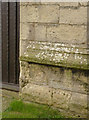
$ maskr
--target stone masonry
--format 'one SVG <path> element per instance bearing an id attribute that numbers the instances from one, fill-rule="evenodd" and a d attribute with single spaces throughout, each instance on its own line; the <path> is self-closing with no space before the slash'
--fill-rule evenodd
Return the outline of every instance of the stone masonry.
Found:
<path id="1" fill-rule="evenodd" d="M 67 2 L 51 3 L 38 3 L 22 2 L 24 3 L 20 3 L 20 10 L 21 14 L 20 19 L 20 83 L 21 91 L 22 98 L 26 101 L 36 102 L 42 104 L 46 104 L 58 109 L 59 110 L 64 114 L 67 116 L 78 117 L 82 117 L 86 118 L 88 109 L 87 102 L 87 97 L 89 92 L 88 87 L 89 89 L 89 84 L 87 80 L 89 78 L 88 71 L 89 73 L 88 52 L 88 26 L 88 3 L 71 2 L 65 3 Z"/>

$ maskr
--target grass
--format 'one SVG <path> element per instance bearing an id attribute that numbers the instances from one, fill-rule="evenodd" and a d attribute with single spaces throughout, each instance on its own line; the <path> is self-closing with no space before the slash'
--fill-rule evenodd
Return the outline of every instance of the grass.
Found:
<path id="1" fill-rule="evenodd" d="M 2 114 L 3 118 L 64 118 L 60 113 L 60 112 L 56 110 L 49 107 L 50 106 L 36 104 L 30 103 L 24 103 L 20 100 L 18 100 L 20 101 L 14 100 L 10 105 L 8 109 Z"/>

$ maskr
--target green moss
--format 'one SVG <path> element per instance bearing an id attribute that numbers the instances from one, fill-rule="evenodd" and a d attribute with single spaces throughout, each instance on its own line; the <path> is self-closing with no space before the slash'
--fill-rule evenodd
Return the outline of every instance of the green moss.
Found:
<path id="1" fill-rule="evenodd" d="M 89 64 L 85 65 L 87 64 L 83 64 L 75 63 L 71 62 L 69 63 L 64 60 L 65 61 L 61 61 L 57 63 L 57 62 L 44 59 L 39 58 L 41 59 L 35 58 L 33 58 L 22 56 L 20 57 L 20 61 L 31 62 L 43 64 L 56 66 L 60 66 L 64 67 L 73 68 L 87 70 L 89 70 Z"/>
<path id="2" fill-rule="evenodd" d="M 64 118 L 58 110 L 53 109 L 50 107 L 46 105 L 43 105 L 31 103 L 24 103 L 23 101 L 19 100 L 20 101 L 14 100 L 10 105 L 8 109 L 3 113 L 3 118 Z"/>

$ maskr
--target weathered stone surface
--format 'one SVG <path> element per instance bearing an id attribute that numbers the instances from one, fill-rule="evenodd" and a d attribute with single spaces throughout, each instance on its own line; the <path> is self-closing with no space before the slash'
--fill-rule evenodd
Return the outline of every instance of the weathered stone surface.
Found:
<path id="1" fill-rule="evenodd" d="M 88 77 L 87 71 L 81 70 L 76 70 L 75 68 L 75 70 L 57 67 L 48 66 L 35 64 L 29 63 L 31 64 L 29 64 L 25 62 L 21 62 L 22 66 L 21 71 L 21 83 L 22 87 L 27 85 L 28 83 L 40 85 L 46 85 L 47 87 L 47 84 L 50 88 L 61 89 L 70 91 L 75 92 L 86 94 L 87 94 L 89 85 L 87 81 L 87 77 Z M 23 76 L 24 74 L 24 78 Z"/>
<path id="2" fill-rule="evenodd" d="M 82 71 L 82 72 L 78 70 L 74 70 L 74 71 L 70 69 L 65 69 L 59 68 L 57 72 L 55 67 L 55 70 L 53 71 L 54 70 L 51 71 L 50 69 L 50 75 L 48 71 L 48 74 L 49 78 L 48 81 L 48 85 L 53 88 L 67 90 L 74 92 L 85 93 L 86 95 L 88 91 L 89 93 L 88 89 L 89 85 L 87 82 L 87 76 L 83 75 L 85 76 L 80 77 L 83 73 L 84 75 L 84 71 Z M 88 73 L 86 72 L 85 72 L 86 74 Z M 85 79 L 86 82 L 84 82 Z"/>
<path id="3" fill-rule="evenodd" d="M 22 2 L 21 0 L 20 5 L 21 6 L 25 6 L 34 5 L 41 4 L 40 0 L 35 1 L 33 0 L 32 2 L 32 0 L 29 2 Z"/>
<path id="4" fill-rule="evenodd" d="M 68 104 L 71 96 L 71 92 L 64 91 L 59 89 L 53 89 L 53 95 L 52 102 L 54 107 L 55 105 L 55 107 L 63 109 L 68 110 Z"/>
<path id="5" fill-rule="evenodd" d="M 89 69 L 89 66 L 87 60 L 88 55 L 87 52 L 87 48 L 82 48 L 78 45 L 69 44 L 69 45 L 61 43 L 57 43 L 45 42 L 39 42 L 29 41 L 28 45 L 25 49 L 25 51 L 23 55 L 21 56 L 21 60 L 31 62 L 33 62 L 47 64 L 59 66 L 71 67 L 72 68 L 88 69 Z"/>
<path id="6" fill-rule="evenodd" d="M 86 107 L 87 100 L 86 102 L 87 93 L 87 91 L 89 95 L 89 85 L 87 80 L 89 76 L 87 73 L 89 69 L 88 59 L 87 38 L 87 12 L 87 5 L 84 1 L 84 3 L 74 2 L 62 2 L 54 3 L 56 2 L 50 3 L 31 3 L 25 2 L 27 3 L 21 3 L 21 47 L 22 47 L 20 52 L 21 60 L 22 60 L 21 65 L 20 81 L 20 85 L 22 89 L 21 93 L 24 100 L 36 102 L 43 104 L 47 104 L 57 108 L 63 110 L 67 113 L 73 116 L 79 117 L 86 117 L 87 112 L 86 114 L 87 106 Z M 46 65 L 41 65 L 41 64 L 45 64 Z M 54 64 L 55 67 L 53 67 Z M 35 63 L 37 64 L 32 64 Z"/>
<path id="7" fill-rule="evenodd" d="M 40 5 L 38 8 L 39 18 L 39 22 L 47 23 L 51 23 L 49 22 L 54 23 L 58 23 L 59 19 L 59 6 L 57 5 Z"/>
<path id="8" fill-rule="evenodd" d="M 60 89 L 49 88 L 48 86 L 42 86 L 34 84 L 29 84 L 31 83 L 27 84 L 22 90 L 22 94 L 23 92 L 22 96 L 23 100 L 28 101 L 30 100 L 31 102 L 35 102 L 43 104 L 51 105 L 51 106 L 55 107 L 60 110 L 61 109 L 65 109 L 66 112 L 67 110 L 70 111 L 71 114 L 76 114 L 72 117 L 76 116 L 77 117 L 81 116 L 79 117 L 87 117 L 87 96 L 83 94 L 73 92 L 69 91 L 67 91 Z M 82 111 L 79 110 L 81 109 Z"/>
<path id="9" fill-rule="evenodd" d="M 77 43 L 81 44 L 82 43 L 86 43 L 87 41 L 87 27 L 85 26 L 78 26 L 64 25 L 51 25 L 47 27 L 47 41 L 53 42 L 57 42 L 70 43 Z M 80 34 L 81 33 L 83 34 Z"/>
<path id="10" fill-rule="evenodd" d="M 35 37 L 35 41 L 46 41 L 46 26 L 41 24 L 36 24 L 35 27 L 35 31 L 34 35 Z"/>
<path id="11" fill-rule="evenodd" d="M 47 85 L 48 83 L 48 79 L 46 73 L 47 71 L 48 73 L 48 68 L 47 67 L 43 65 L 29 64 L 29 82 L 32 83 L 38 84 L 41 85 Z"/>
<path id="12" fill-rule="evenodd" d="M 27 47 L 29 43 L 29 41 L 27 40 L 21 40 L 21 42 L 20 47 L 21 45 L 20 54 L 21 56 L 25 54 L 24 53 L 26 52 Z"/>
<path id="13" fill-rule="evenodd" d="M 60 6 L 63 7 L 78 7 L 79 3 L 77 2 L 59 2 Z"/>
<path id="14" fill-rule="evenodd" d="M 42 86 L 34 84 L 29 84 L 31 83 L 27 84 L 23 89 L 22 87 L 22 91 L 23 95 L 26 94 L 30 95 L 29 96 L 30 101 L 39 102 L 43 104 L 46 104 L 51 105 L 51 96 L 52 92 L 50 88 L 47 86 Z"/>
<path id="15" fill-rule="evenodd" d="M 21 63 L 20 74 L 20 86 L 22 87 L 26 85 L 28 83 L 29 79 L 29 63 L 25 62 L 21 62 L 20 65 Z"/>
<path id="16" fill-rule="evenodd" d="M 79 2 L 80 7 L 81 6 L 85 6 L 83 7 L 89 6 L 89 3 L 87 2 Z"/>
<path id="17" fill-rule="evenodd" d="M 20 22 L 38 22 L 39 16 L 38 9 L 37 5 L 30 5 L 28 6 L 21 6 L 20 8 L 21 14 L 20 18 L 21 18 Z"/>
<path id="18" fill-rule="evenodd" d="M 72 93 L 72 94 L 69 104 L 69 110 L 74 111 L 75 111 L 75 113 L 85 114 L 86 118 L 87 116 L 87 95 L 78 93 Z"/>
<path id="19" fill-rule="evenodd" d="M 68 109 L 68 103 L 71 96 L 71 92 L 69 92 L 59 89 L 60 90 L 56 89 L 50 88 L 47 86 L 42 86 L 34 84 L 29 84 L 31 83 L 27 84 L 22 90 L 23 94 L 22 96 L 24 96 L 26 93 L 29 97 L 30 101 L 40 102 L 41 103 L 51 105 L 55 107 L 57 107 L 61 109 L 61 108 L 66 109 Z M 24 99 L 26 100 L 25 97 Z"/>
<path id="20" fill-rule="evenodd" d="M 71 53 L 75 54 L 73 53 L 78 54 L 88 54 L 87 44 L 74 44 L 68 43 L 68 44 L 61 42 L 56 42 L 56 43 L 44 41 L 32 41 L 24 40 L 25 41 L 26 41 L 28 45 L 27 46 L 26 48 L 25 46 L 26 52 L 29 48 L 30 49 L 36 50 L 34 49 L 38 50 L 53 51 L 62 52 L 67 53 Z M 23 41 L 23 40 L 21 41 L 22 43 Z"/>
<path id="21" fill-rule="evenodd" d="M 59 2 L 53 1 L 55 2 L 47 1 L 49 2 L 45 1 L 43 2 L 40 0 L 36 2 L 35 1 L 33 2 L 20 2 L 20 6 L 24 6 L 38 4 L 39 4 L 43 5 L 41 4 L 46 5 L 44 4 L 48 5 L 52 5 L 50 4 L 56 5 L 56 4 L 61 6 L 62 7 L 77 7 L 84 6 L 84 7 L 88 5 L 88 2 L 83 2 L 85 1 L 81 2 Z"/>
<path id="22" fill-rule="evenodd" d="M 72 62 L 74 58 L 73 55 L 72 57 L 71 55 L 69 59 L 61 59 L 60 54 L 56 54 L 57 60 L 55 58 L 55 54 L 53 58 L 51 56 L 49 51 L 45 57 L 45 53 L 43 57 L 43 53 L 41 50 L 41 52 L 38 50 L 37 51 L 35 50 L 33 51 L 29 51 L 29 54 L 24 55 L 26 56 L 21 56 L 20 59 L 22 61 L 33 62 L 43 64 L 49 65 L 60 66 L 69 68 L 73 68 L 80 69 L 89 70 L 89 63 L 88 65 L 86 61 L 85 63 L 80 60 L 73 63 Z M 84 56 L 86 57 L 82 60 L 86 59 L 87 56 Z M 30 57 L 27 56 L 31 55 L 30 56 Z M 66 56 L 68 57 L 70 55 Z M 79 58 L 81 57 L 80 55 Z M 39 51 L 40 53 L 39 55 Z"/>
<path id="23" fill-rule="evenodd" d="M 30 5 L 28 6 L 21 6 L 21 22 L 42 22 L 47 23 L 51 22 L 54 23 L 58 23 L 59 19 L 59 6 L 57 5 Z"/>
<path id="24" fill-rule="evenodd" d="M 26 23 L 21 23 L 20 30 L 20 39 L 23 40 L 23 39 L 27 40 L 25 39 L 30 40 L 34 40 L 35 36 L 34 33 L 35 35 L 35 29 L 34 24 Z"/>
<path id="25" fill-rule="evenodd" d="M 70 24 L 87 24 L 87 7 L 82 7 L 75 9 L 70 8 L 64 9 L 66 8 L 60 8 L 60 19 L 59 23 Z"/>
<path id="26" fill-rule="evenodd" d="M 45 72 L 49 69 L 43 65 L 29 64 L 25 62 L 21 62 L 21 67 L 22 65 L 21 69 L 21 73 L 20 78 L 22 81 L 21 80 L 21 85 L 24 86 L 29 83 L 41 85 L 47 85 L 48 82 L 47 79 Z"/>

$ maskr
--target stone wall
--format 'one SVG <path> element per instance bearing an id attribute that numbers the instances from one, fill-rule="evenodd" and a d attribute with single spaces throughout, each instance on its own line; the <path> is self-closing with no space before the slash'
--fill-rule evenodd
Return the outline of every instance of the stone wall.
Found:
<path id="1" fill-rule="evenodd" d="M 78 117 L 86 117 L 87 115 L 87 97 L 88 89 L 89 85 L 87 80 L 89 68 L 88 59 L 88 41 L 87 37 L 88 35 L 87 30 L 88 32 L 88 24 L 87 26 L 88 21 L 87 16 L 88 8 L 88 4 L 83 2 L 84 3 L 73 2 L 75 3 L 61 3 L 63 2 L 58 3 L 52 2 L 54 3 L 33 3 L 27 2 L 25 3 L 21 3 L 20 6 L 21 15 L 20 18 L 20 27 L 21 25 L 20 34 L 20 62 L 21 60 L 20 69 L 20 79 L 21 91 L 22 97 L 26 100 L 35 102 L 43 104 L 47 104 L 54 107 L 59 109 L 63 112 L 68 115 L 72 115 Z"/>

